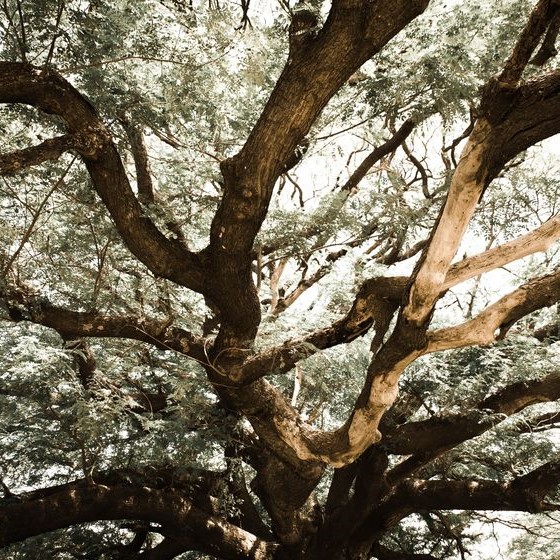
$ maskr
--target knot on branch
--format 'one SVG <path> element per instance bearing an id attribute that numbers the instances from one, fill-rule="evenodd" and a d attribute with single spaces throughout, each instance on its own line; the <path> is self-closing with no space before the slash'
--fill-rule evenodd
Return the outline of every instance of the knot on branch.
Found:
<path id="1" fill-rule="evenodd" d="M 297 8 L 293 13 L 291 22 L 289 28 L 289 38 L 290 54 L 300 51 L 316 34 L 319 28 L 319 20 L 316 14 L 310 9 L 304 5 Z"/>
<path id="2" fill-rule="evenodd" d="M 520 94 L 518 87 L 507 82 L 501 81 L 496 75 L 487 82 L 482 91 L 482 100 L 478 113 L 483 116 L 493 125 L 498 125 L 504 121 L 514 106 Z"/>
<path id="3" fill-rule="evenodd" d="M 84 128 L 73 135 L 73 139 L 74 147 L 78 153 L 84 157 L 95 160 L 97 160 L 101 152 L 105 146 L 111 143 L 111 138 L 109 133 L 104 126 L 100 124 L 96 124 Z"/>

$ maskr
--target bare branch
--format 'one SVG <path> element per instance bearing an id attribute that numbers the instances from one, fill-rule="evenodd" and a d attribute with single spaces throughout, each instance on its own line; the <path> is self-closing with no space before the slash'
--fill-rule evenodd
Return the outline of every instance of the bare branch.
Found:
<path id="1" fill-rule="evenodd" d="M 410 290 L 409 300 L 403 315 L 413 324 L 420 325 L 427 321 L 440 294 L 452 260 L 487 183 L 486 175 L 480 172 L 488 145 L 490 127 L 483 121 L 478 121 L 466 145 L 452 179 L 448 197 L 433 231 L 430 241 L 418 264 L 414 281 Z"/>
<path id="2" fill-rule="evenodd" d="M 522 381 L 508 386 L 502 389 L 495 394 L 488 397 L 479 404 L 479 409 L 489 409 L 501 414 L 511 415 L 516 413 L 530 405 L 541 402 L 546 402 L 560 399 L 560 372 L 554 372 L 541 379 Z"/>
<path id="3" fill-rule="evenodd" d="M 454 286 L 467 280 L 503 266 L 509 263 L 523 258 L 534 253 L 548 250 L 560 237 L 560 216 L 555 216 L 536 229 L 511 241 L 480 254 L 463 260 L 451 267 L 442 286 L 442 292 Z"/>
<path id="4" fill-rule="evenodd" d="M 307 134 L 317 117 L 335 93 L 362 64 L 378 51 L 407 24 L 426 9 L 428 1 L 383 0 L 374 4 L 363 0 L 354 0 L 342 4 L 334 2 L 327 20 L 320 33 L 315 34 L 316 29 L 297 41 L 299 47 L 290 49 L 288 60 L 264 109 L 241 151 L 220 163 L 224 181 L 224 195 L 212 223 L 210 244 L 208 248 L 210 259 L 210 296 L 221 311 L 222 325 L 216 341 L 217 352 L 230 347 L 246 347 L 254 339 L 260 319 L 260 308 L 251 273 L 251 253 L 256 235 L 267 212 L 275 183 L 289 158 Z M 238 281 L 230 282 L 233 274 Z"/>
<path id="5" fill-rule="evenodd" d="M 56 160 L 65 152 L 70 150 L 77 149 L 80 145 L 80 140 L 78 136 L 67 134 L 62 136 L 49 139 L 36 146 L 13 152 L 0 155 L 0 175 L 6 175 L 13 174 L 33 165 L 37 165 L 49 160 Z"/>
<path id="6" fill-rule="evenodd" d="M 495 303 L 484 310 L 475 318 L 457 326 L 435 330 L 428 333 L 428 345 L 427 352 L 431 352 L 479 344 L 488 344 L 501 337 L 510 325 L 524 316 L 538 309 L 552 305 L 560 300 L 560 270 L 555 273 L 538 278 L 531 281 L 505 296 Z"/>
<path id="7" fill-rule="evenodd" d="M 541 46 L 539 50 L 530 61 L 531 64 L 538 66 L 542 66 L 557 54 L 557 50 L 555 45 L 560 29 L 560 9 L 554 15 L 551 20 Z"/>

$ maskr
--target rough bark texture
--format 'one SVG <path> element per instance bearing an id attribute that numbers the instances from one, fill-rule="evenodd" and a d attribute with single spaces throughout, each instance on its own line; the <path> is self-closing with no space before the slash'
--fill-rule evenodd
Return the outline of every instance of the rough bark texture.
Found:
<path id="1" fill-rule="evenodd" d="M 8 175 L 55 158 L 68 150 L 77 153 L 127 249 L 155 275 L 204 295 L 215 314 L 219 329 L 215 340 L 206 340 L 167 321 L 131 315 L 116 316 L 61 308 L 17 281 L 0 284 L 2 304 L 13 322 L 30 321 L 58 331 L 64 340 L 110 337 L 129 338 L 179 353 L 203 364 L 223 408 L 251 423 L 242 459 L 256 471 L 251 487 L 271 522 L 264 522 L 243 479 L 220 473 L 243 504 L 239 512 L 219 516 L 211 504 L 217 497 L 212 485 L 173 482 L 163 486 L 146 473 L 136 473 L 126 481 L 115 472 L 19 496 L 8 494 L 0 502 L 0 546 L 87 521 L 129 519 L 157 523 L 163 542 L 137 558 L 171 558 L 189 549 L 224 558 L 356 559 L 367 558 L 424 560 L 431 555 L 402 555 L 379 542 L 383 534 L 412 512 L 452 509 L 547 511 L 558 507 L 546 499 L 560 482 L 559 464 L 552 461 L 522 476 L 504 481 L 423 478 L 422 468 L 470 438 L 481 434 L 533 403 L 559 399 L 558 374 L 506 387 L 464 412 L 408 422 L 419 403 L 397 401 L 400 376 L 412 362 L 428 352 L 489 343 L 504 336 L 512 324 L 530 313 L 560 301 L 560 272 L 553 272 L 525 283 L 465 323 L 441 329 L 429 329 L 435 305 L 446 291 L 463 281 L 549 247 L 560 235 L 558 216 L 536 230 L 483 253 L 452 264 L 472 216 L 486 189 L 511 158 L 538 142 L 560 132 L 560 70 L 524 83 L 520 77 L 544 34 L 556 37 L 559 4 L 552 1 L 540 1 L 501 75 L 485 84 L 477 117 L 453 176 L 441 212 L 429 238 L 419 243 L 412 252 L 423 251 L 411 277 L 371 278 L 362 284 L 349 311 L 332 325 L 257 353 L 253 349 L 262 313 L 253 279 L 254 241 L 267 213 L 274 186 L 326 104 L 358 68 L 427 8 L 429 0 L 335 0 L 322 28 L 300 13 L 292 24 L 288 60 L 260 116 L 239 153 L 221 163 L 223 194 L 211 226 L 208 245 L 200 252 L 189 251 L 187 240 L 168 239 L 141 208 L 156 199 L 141 130 L 124 121 L 134 159 L 139 197 L 135 195 L 110 132 L 88 100 L 56 71 L 13 62 L 0 62 L 0 103 L 26 104 L 64 120 L 67 133 L 24 150 L 0 156 L 0 173 Z M 295 407 L 266 377 L 291 372 L 298 362 L 321 350 L 349 342 L 373 329 L 370 362 L 361 391 L 347 419 L 336 430 L 324 431 L 305 421 Z M 342 190 L 348 198 L 374 163 L 397 149 L 414 128 L 407 120 L 393 137 L 367 155 Z M 328 466 L 335 469 L 325 506 L 316 503 L 313 492 Z M 273 303 L 279 314 L 306 288 L 305 278 L 292 294 Z M 88 384 L 95 366 L 84 350 L 83 383 Z M 408 456 L 389 469 L 389 455 Z M 395 240 L 396 253 L 386 260 L 395 263 L 402 251 Z M 138 410 L 154 409 L 150 398 Z M 157 410 L 165 410 L 166 400 L 161 397 Z"/>

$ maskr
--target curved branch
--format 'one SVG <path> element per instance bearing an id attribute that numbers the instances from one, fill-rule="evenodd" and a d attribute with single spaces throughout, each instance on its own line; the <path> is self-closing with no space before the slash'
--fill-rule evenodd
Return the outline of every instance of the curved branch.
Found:
<path id="1" fill-rule="evenodd" d="M 209 278 L 209 295 L 221 312 L 222 325 L 216 341 L 217 352 L 229 347 L 247 348 L 255 337 L 260 319 L 260 308 L 251 273 L 251 253 L 255 238 L 267 213 L 275 182 L 284 169 L 286 162 L 306 135 L 325 105 L 355 71 L 411 21 L 426 9 L 430 0 L 383 0 L 372 3 L 366 0 L 353 0 L 343 3 L 334 2 L 324 27 L 315 34 L 315 29 L 293 41 L 288 60 L 264 109 L 241 151 L 220 163 L 224 181 L 224 194 L 211 226 L 210 244 L 207 250 L 211 271 Z"/>
<path id="2" fill-rule="evenodd" d="M 386 318 L 395 312 L 402 299 L 408 279 L 404 277 L 379 277 L 364 281 L 348 314 L 328 327 L 313 332 L 299 339 L 290 340 L 250 358 L 236 371 L 233 377 L 235 382 L 247 383 L 266 375 L 287 373 L 299 361 L 308 357 L 323 349 L 349 342 L 369 331 L 372 326 L 376 325 L 376 347 L 379 340 L 386 333 Z M 536 229 L 511 241 L 477 255 L 465 259 L 451 266 L 441 286 L 438 296 L 452 287 L 475 277 L 537 252 L 545 251 L 560 238 L 560 217 L 555 216 Z"/>
<path id="3" fill-rule="evenodd" d="M 428 346 L 426 352 L 432 352 L 478 344 L 488 344 L 504 336 L 511 324 L 528 314 L 538 309 L 552 305 L 560 300 L 560 269 L 554 273 L 533 280 L 523 285 L 484 310 L 474 319 L 453 327 L 440 329 L 428 332 Z"/>
<path id="4" fill-rule="evenodd" d="M 201 542 L 205 550 L 211 551 L 222 558 L 235 560 L 272 558 L 276 545 L 262 540 L 222 519 L 206 513 L 194 506 L 191 501 L 170 489 L 163 490 L 127 485 L 115 485 L 89 484 L 83 480 L 50 489 L 39 497 L 30 497 L 20 502 L 0 505 L 0 548 L 30 537 L 80 523 L 103 520 L 132 519 L 160 523 L 167 532 L 188 537 L 195 535 L 197 540 Z"/>
<path id="5" fill-rule="evenodd" d="M 208 363 L 203 339 L 181 328 L 173 327 L 170 321 L 164 321 L 131 315 L 121 316 L 107 316 L 96 311 L 82 312 L 73 311 L 52 304 L 45 298 L 14 290 L 2 290 L 0 294 L 0 299 L 8 312 L 9 317 L 13 322 L 28 321 L 56 330 L 63 338 L 97 337 L 102 338 L 127 338 L 148 343 L 165 350 L 173 350 L 190 357 L 204 364 Z"/>
<path id="6" fill-rule="evenodd" d="M 473 410 L 463 413 L 434 417 L 423 421 L 411 422 L 398 426 L 385 436 L 384 445 L 389 453 L 405 455 L 429 453 L 423 456 L 421 463 L 417 461 L 418 457 L 412 457 L 394 468 L 390 477 L 393 481 L 405 472 L 405 462 L 415 469 L 461 443 L 479 435 L 503 421 L 506 417 L 517 413 L 529 406 L 541 402 L 547 402 L 560 399 L 560 372 L 554 372 L 541 379 L 528 380 L 509 385 L 479 402 Z M 412 472 L 409 468 L 406 472 Z"/>
<path id="7" fill-rule="evenodd" d="M 450 265 L 477 205 L 486 188 L 510 159 L 535 144 L 560 132 L 560 70 L 517 87 L 507 85 L 494 78 L 487 83 L 483 93 L 479 118 L 470 135 L 452 179 L 446 202 L 433 229 L 431 239 L 416 268 L 414 281 L 410 290 L 408 302 L 404 312 L 406 318 L 414 324 L 419 325 L 428 321 L 444 284 Z"/>
<path id="8" fill-rule="evenodd" d="M 286 373 L 292 369 L 297 362 L 310 356 L 321 350 L 340 344 L 348 343 L 367 332 L 374 324 L 376 330 L 375 345 L 378 346 L 389 326 L 390 321 L 400 302 L 407 279 L 403 277 L 378 277 L 366 281 L 360 289 L 348 314 L 328 327 L 317 330 L 299 339 L 291 340 L 263 352 L 246 360 L 244 364 L 231 375 L 238 384 L 246 384 L 266 375 Z"/>
<path id="9" fill-rule="evenodd" d="M 541 379 L 530 380 L 518 382 L 505 387 L 496 393 L 486 398 L 478 404 L 478 408 L 483 409 L 491 410 L 497 413 L 507 415 L 512 415 L 531 405 L 542 402 L 547 402 L 560 399 L 560 372 L 556 371 Z"/>
<path id="10" fill-rule="evenodd" d="M 364 178 L 370 169 L 385 156 L 395 151 L 405 140 L 410 134 L 414 128 L 416 123 L 411 119 L 407 119 L 393 135 L 392 137 L 379 146 L 376 147 L 360 164 L 341 188 L 342 192 L 350 193 L 355 190 L 360 181 Z"/>
<path id="11" fill-rule="evenodd" d="M 131 252 L 157 276 L 163 277 L 199 292 L 204 292 L 204 272 L 202 262 L 198 256 L 185 250 L 178 244 L 166 238 L 143 212 L 131 188 L 119 155 L 108 131 L 93 107 L 72 85 L 54 71 L 36 68 L 25 64 L 2 62 L 0 66 L 0 103 L 24 103 L 35 107 L 49 114 L 56 114 L 65 121 L 70 135 L 79 135 L 79 147 L 76 147 L 86 165 L 95 189 L 107 208 L 124 242 Z"/>

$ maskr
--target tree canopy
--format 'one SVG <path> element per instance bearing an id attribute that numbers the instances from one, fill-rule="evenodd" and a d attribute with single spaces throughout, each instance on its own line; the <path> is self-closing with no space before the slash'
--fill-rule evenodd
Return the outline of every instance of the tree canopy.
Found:
<path id="1" fill-rule="evenodd" d="M 2 0 L 0 15 L 0 440 L 0 558 L 268 559 L 427 560 L 466 558 L 493 523 L 530 529 L 512 542 L 505 529 L 496 533 L 512 558 L 560 551 L 557 537 L 560 503 L 560 271 L 560 149 L 560 68 L 555 57 L 560 17 L 559 0 L 350 0 L 314 1 L 144 0 Z"/>

